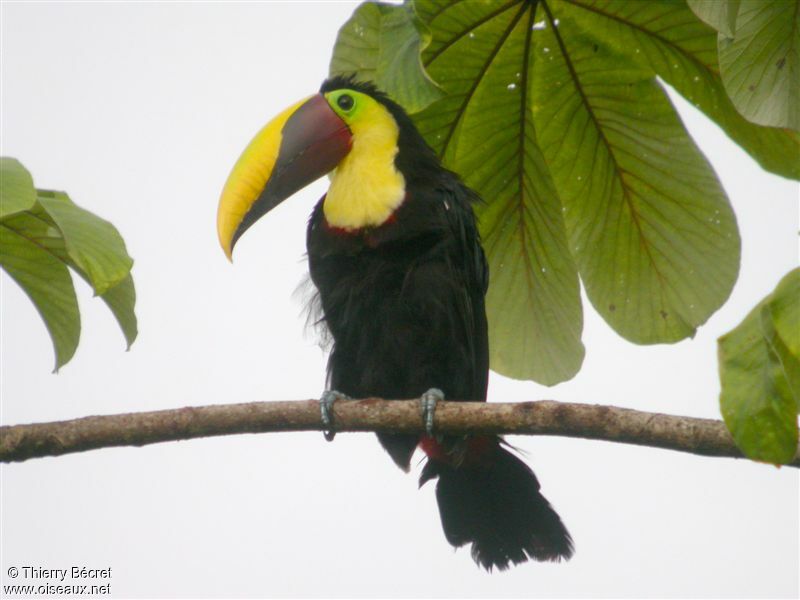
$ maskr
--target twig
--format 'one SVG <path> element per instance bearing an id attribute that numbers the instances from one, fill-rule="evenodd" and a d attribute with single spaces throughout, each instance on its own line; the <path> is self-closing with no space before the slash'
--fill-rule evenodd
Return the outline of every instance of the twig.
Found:
<path id="1" fill-rule="evenodd" d="M 315 400 L 203 406 L 150 412 L 88 417 L 65 421 L 0 427 L 0 462 L 11 462 L 117 446 L 140 446 L 153 443 L 232 434 L 321 430 L 319 403 Z M 437 432 L 553 435 L 600 440 L 662 448 L 708 456 L 742 458 L 741 454 L 721 421 L 644 412 L 616 407 L 544 401 L 509 403 L 441 402 L 436 409 L 435 424 Z M 376 398 L 337 402 L 334 407 L 336 431 L 369 431 L 420 432 L 422 428 L 418 400 L 388 401 Z M 800 451 L 790 465 L 800 468 Z"/>

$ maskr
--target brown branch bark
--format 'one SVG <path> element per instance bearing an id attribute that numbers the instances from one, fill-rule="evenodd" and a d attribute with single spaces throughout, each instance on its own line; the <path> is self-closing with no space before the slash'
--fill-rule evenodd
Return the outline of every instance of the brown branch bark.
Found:
<path id="1" fill-rule="evenodd" d="M 12 462 L 47 456 L 56 456 L 106 447 L 131 446 L 231 434 L 322 430 L 318 400 L 219 405 L 104 416 L 93 416 L 65 421 L 0 427 L 0 462 Z M 434 415 L 437 432 L 553 435 L 609 441 L 668 449 L 706 456 L 743 458 L 722 422 L 713 420 L 644 412 L 616 407 L 543 401 L 516 403 L 440 402 Z M 341 432 L 364 431 L 418 432 L 423 430 L 418 400 L 394 401 L 369 398 L 361 400 L 335 402 L 334 409 L 336 429 Z M 800 467 L 800 450 L 790 466 Z"/>

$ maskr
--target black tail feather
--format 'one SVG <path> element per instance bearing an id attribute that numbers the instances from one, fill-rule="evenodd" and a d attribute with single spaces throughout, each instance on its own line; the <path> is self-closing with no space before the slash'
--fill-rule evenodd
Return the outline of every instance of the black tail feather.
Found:
<path id="1" fill-rule="evenodd" d="M 502 570 L 530 559 L 541 561 L 558 561 L 571 558 L 573 551 L 572 539 L 558 515 L 539 491 L 539 483 L 531 469 L 521 460 L 506 449 L 496 444 L 492 450 L 492 456 L 473 465 L 466 463 L 456 467 L 429 458 L 420 477 L 420 485 L 438 476 L 436 492 L 444 532 L 448 542 L 457 547 L 470 543 L 472 557 L 481 566 L 490 571 L 495 567 Z"/>

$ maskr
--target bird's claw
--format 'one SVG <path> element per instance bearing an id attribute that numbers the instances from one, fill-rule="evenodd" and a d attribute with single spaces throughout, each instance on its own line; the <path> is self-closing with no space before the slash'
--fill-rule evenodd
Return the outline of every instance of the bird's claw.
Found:
<path id="1" fill-rule="evenodd" d="M 334 429 L 333 416 L 333 405 L 336 400 L 346 400 L 351 398 L 335 390 L 325 390 L 322 395 L 319 402 L 320 403 L 321 419 L 323 426 L 323 433 L 326 440 L 331 442 L 334 438 L 336 433 Z"/>
<path id="2" fill-rule="evenodd" d="M 434 419 L 435 410 L 438 402 L 444 400 L 444 393 L 439 388 L 431 388 L 423 393 L 420 399 L 420 404 L 421 414 L 425 427 L 425 431 L 429 437 L 433 437 Z"/>

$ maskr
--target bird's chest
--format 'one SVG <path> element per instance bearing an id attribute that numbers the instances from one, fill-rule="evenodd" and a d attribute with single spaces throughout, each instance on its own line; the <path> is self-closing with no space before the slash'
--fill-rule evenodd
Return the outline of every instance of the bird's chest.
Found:
<path id="1" fill-rule="evenodd" d="M 415 261 L 412 257 L 404 255 L 402 249 L 389 249 L 376 242 L 374 235 L 366 234 L 357 238 L 352 236 L 329 245 L 322 251 L 315 252 L 309 247 L 309 265 L 311 277 L 319 292 L 326 319 L 334 332 L 339 324 L 356 317 L 365 318 L 369 315 L 375 316 L 396 304 L 402 294 L 403 282 L 413 270 Z"/>
<path id="2" fill-rule="evenodd" d="M 415 273 L 429 258 L 430 251 L 429 244 L 423 239 L 397 239 L 390 223 L 382 227 L 346 234 L 321 224 L 317 230 L 311 229 L 308 241 L 308 255 L 311 278 L 318 290 L 326 323 L 338 342 L 349 336 L 358 335 L 364 331 L 384 327 L 403 319 L 411 308 L 408 296 L 413 290 L 410 284 L 414 279 Z"/>

